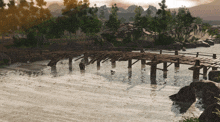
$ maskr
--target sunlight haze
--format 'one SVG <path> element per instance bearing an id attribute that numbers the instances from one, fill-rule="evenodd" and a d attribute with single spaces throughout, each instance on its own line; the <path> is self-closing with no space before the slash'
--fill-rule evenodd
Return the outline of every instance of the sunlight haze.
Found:
<path id="1" fill-rule="evenodd" d="M 96 4 L 98 8 L 99 7 L 103 5 L 107 5 L 109 7 L 113 4 L 115 3 L 120 7 L 126 8 L 131 5 L 133 5 L 133 4 L 142 6 L 145 9 L 147 9 L 149 5 L 152 5 L 158 8 L 159 8 L 158 2 L 159 3 L 162 1 L 160 0 L 89 0 L 90 4 L 90 6 L 94 6 L 94 4 Z M 169 8 L 178 8 L 183 6 L 187 7 L 191 7 L 196 6 L 201 4 L 205 4 L 215 1 L 213 0 L 166 0 L 166 4 L 168 7 Z M 63 0 L 44 0 L 47 2 L 47 6 L 53 2 L 63 3 Z M 6 3 L 8 3 L 8 0 L 5 0 Z M 26 0 L 29 1 L 31 0 Z M 34 1 L 35 3 L 35 0 Z"/>

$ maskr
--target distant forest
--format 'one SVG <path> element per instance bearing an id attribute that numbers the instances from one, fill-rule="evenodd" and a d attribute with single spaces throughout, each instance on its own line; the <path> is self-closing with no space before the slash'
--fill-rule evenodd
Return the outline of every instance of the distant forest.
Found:
<path id="1" fill-rule="evenodd" d="M 220 25 L 220 20 L 203 20 L 204 23 L 207 23 L 211 25 Z"/>

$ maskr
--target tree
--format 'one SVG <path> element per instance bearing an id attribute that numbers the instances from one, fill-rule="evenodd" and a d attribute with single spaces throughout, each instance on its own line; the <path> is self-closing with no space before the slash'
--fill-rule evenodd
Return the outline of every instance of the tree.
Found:
<path id="1" fill-rule="evenodd" d="M 5 26 L 7 26 L 8 32 L 14 33 L 15 30 L 17 30 L 17 27 L 20 23 L 18 16 L 19 17 L 18 13 L 19 14 L 18 8 L 19 7 L 15 6 L 15 2 L 14 0 L 10 0 L 8 4 L 7 3 L 8 8 L 6 12 L 7 16 L 6 19 L 7 17 L 7 21 L 5 22 Z"/>
<path id="2" fill-rule="evenodd" d="M 134 19 L 135 18 L 131 17 L 129 19 L 130 23 L 132 21 L 134 21 Z"/>
<path id="3" fill-rule="evenodd" d="M 120 20 L 121 23 L 125 23 L 126 21 L 126 20 L 123 16 Z"/>
<path id="4" fill-rule="evenodd" d="M 78 2 L 78 0 L 64 0 L 64 5 L 65 7 L 66 8 L 62 9 L 62 15 L 64 15 L 65 16 L 63 21 L 65 24 L 64 29 L 70 32 L 71 33 L 75 33 L 79 28 L 80 27 L 80 23 L 82 23 L 81 18 L 87 14 L 87 8 L 89 7 L 89 3 L 88 0 L 83 0 L 83 3 L 82 1 Z M 70 33 L 70 38 L 71 38 L 71 34 Z"/>
<path id="5" fill-rule="evenodd" d="M 109 19 L 110 20 L 106 21 L 105 25 L 111 30 L 114 32 L 116 32 L 120 25 L 120 21 L 118 19 L 117 11 L 119 10 L 117 6 L 116 5 L 117 4 L 112 5 L 111 12 L 111 14 L 109 15 Z"/>
<path id="6" fill-rule="evenodd" d="M 4 35 L 7 30 L 6 27 L 8 26 L 4 26 L 7 24 L 5 24 L 6 20 L 6 12 L 5 7 L 6 5 L 3 0 L 0 0 L 0 33 L 2 36 L 3 41 L 4 39 Z"/>
<path id="7" fill-rule="evenodd" d="M 105 18 L 105 14 L 103 9 L 100 10 L 100 14 L 99 18 L 103 20 Z"/>
<path id="8" fill-rule="evenodd" d="M 194 27 L 194 35 L 196 35 L 200 26 L 200 24 L 201 26 L 203 22 L 202 18 L 199 17 L 195 17 L 194 24 L 193 29 Z"/>
<path id="9" fill-rule="evenodd" d="M 160 44 L 164 45 L 169 44 L 174 42 L 174 40 L 171 36 L 167 34 L 169 30 L 169 25 L 171 21 L 172 15 L 171 17 L 171 13 L 170 11 L 166 11 L 165 8 L 167 8 L 166 3 L 165 5 L 166 1 L 167 0 L 162 0 L 160 4 L 159 2 L 160 9 L 157 11 L 156 15 L 153 20 L 153 24 L 151 25 L 153 30 L 155 31 L 153 32 L 158 32 L 158 37 L 159 37 L 157 40 L 155 36 L 155 44 Z M 156 37 L 156 34 L 155 35 Z"/>
<path id="10" fill-rule="evenodd" d="M 115 43 L 117 43 L 115 34 L 116 34 L 117 31 L 120 26 L 120 20 L 118 20 L 117 11 L 119 10 L 116 4 L 114 4 L 113 6 L 112 4 L 111 13 L 109 16 L 109 20 L 105 22 L 105 26 L 112 32 L 110 33 L 106 33 L 102 34 L 103 39 L 104 38 L 108 41 L 114 44 Z"/>
<path id="11" fill-rule="evenodd" d="M 90 8 L 86 8 L 87 10 L 86 14 L 82 16 L 82 18 L 80 22 L 80 27 L 84 33 L 88 34 L 89 35 L 94 35 L 99 32 L 100 32 L 101 26 L 102 28 L 102 23 L 98 18 L 97 14 L 96 14 L 98 10 L 98 7 L 97 9 L 96 4 L 94 9 L 94 7 Z"/>
<path id="12" fill-rule="evenodd" d="M 206 31 L 210 28 L 211 28 L 211 25 L 207 23 L 203 23 L 202 26 L 202 33 L 203 31 L 202 36 L 204 36 Z"/>
<path id="13" fill-rule="evenodd" d="M 141 7 L 142 6 L 139 6 L 135 8 L 135 11 L 136 15 L 135 13 L 134 24 L 134 28 L 136 29 L 133 29 L 133 36 L 134 40 L 136 40 L 141 37 L 142 33 L 142 30 L 143 26 L 142 28 L 143 23 L 142 19 L 143 21 L 143 17 L 141 17 L 141 15 L 143 11 Z"/>

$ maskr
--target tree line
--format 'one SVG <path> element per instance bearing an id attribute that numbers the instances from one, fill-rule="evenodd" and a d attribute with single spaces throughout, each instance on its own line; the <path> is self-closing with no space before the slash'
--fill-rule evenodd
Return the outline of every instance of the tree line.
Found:
<path id="1" fill-rule="evenodd" d="M 116 4 L 112 5 L 111 12 L 109 19 L 103 23 L 102 19 L 104 16 L 104 11 L 100 11 L 102 12 L 99 18 L 97 14 L 98 9 L 96 5 L 93 7 L 89 7 L 90 4 L 88 0 L 79 1 L 77 0 L 64 0 L 64 5 L 65 7 L 62 11 L 62 17 L 53 17 L 48 9 L 42 7 L 46 6 L 46 2 L 43 0 L 36 0 L 36 4 L 35 6 L 33 0 L 30 3 L 25 0 L 20 0 L 20 5 L 15 5 L 15 0 L 10 0 L 7 5 L 9 9 L 5 9 L 6 5 L 3 0 L 0 0 L 0 33 L 3 35 L 7 33 L 14 33 L 18 31 L 21 31 L 27 34 L 27 39 L 23 39 L 23 43 L 27 43 L 26 46 L 35 46 L 39 44 L 35 37 L 37 35 L 45 35 L 47 39 L 60 38 L 66 30 L 72 33 L 76 33 L 79 28 L 88 35 L 95 35 L 104 29 L 109 29 L 112 33 L 105 33 L 101 34 L 102 38 L 116 45 L 135 41 L 139 39 L 143 34 L 143 28 L 150 33 L 150 35 L 155 39 L 155 44 L 160 45 L 164 45 L 169 44 L 175 42 L 189 42 L 196 38 L 195 37 L 190 40 L 190 33 L 194 31 L 195 35 L 198 28 L 204 32 L 208 29 L 208 33 L 211 35 L 215 35 L 219 32 L 215 29 L 212 29 L 210 24 L 203 23 L 201 18 L 197 17 L 193 17 L 189 11 L 184 7 L 179 8 L 178 13 L 176 11 L 172 12 L 170 10 L 166 10 L 166 0 L 162 0 L 159 4 L 160 8 L 157 12 L 155 17 L 151 17 L 151 13 L 149 10 L 146 16 L 140 16 L 143 11 L 140 6 L 135 8 L 135 15 L 133 25 L 134 30 L 130 33 L 126 34 L 127 36 L 123 37 L 123 41 L 119 42 L 116 40 L 117 36 L 117 31 L 122 23 L 122 20 L 119 20 L 117 14 L 118 8 Z M 21 42 L 21 40 L 17 40 L 17 42 Z"/>

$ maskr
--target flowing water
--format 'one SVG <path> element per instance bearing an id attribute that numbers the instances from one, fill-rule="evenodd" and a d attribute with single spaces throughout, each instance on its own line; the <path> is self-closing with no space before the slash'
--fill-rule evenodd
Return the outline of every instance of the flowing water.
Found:
<path id="1" fill-rule="evenodd" d="M 131 122 L 137 121 L 144 122 L 175 122 L 181 120 L 185 117 L 198 117 L 203 111 L 196 107 L 196 102 L 192 104 L 185 114 L 180 114 L 180 108 L 169 99 L 169 96 L 178 92 L 181 87 L 188 85 L 192 82 L 193 72 L 189 69 L 190 65 L 180 65 L 180 68 L 175 68 L 173 64 L 169 67 L 168 66 L 167 78 L 164 78 L 162 70 L 157 70 L 157 74 L 156 83 L 150 81 L 150 66 L 146 65 L 145 67 L 142 66 L 140 61 L 133 65 L 132 66 L 132 70 L 127 68 L 128 62 L 126 61 L 116 62 L 116 67 L 112 68 L 110 60 L 101 64 L 100 70 L 97 70 L 96 62 L 87 66 L 85 72 L 80 71 L 79 66 L 79 61 L 74 62 L 75 57 L 73 60 L 73 71 L 69 73 L 69 64 L 67 59 L 59 61 L 57 64 L 57 75 L 55 76 L 51 75 L 51 68 L 46 66 L 49 61 L 50 60 L 34 62 L 30 64 L 20 63 L 13 64 L 5 69 L 0 69 L 0 121 L 15 121 L 19 122 L 42 121 L 46 122 L 51 121 L 76 122 L 80 121 L 97 122 L 116 122 L 120 121 Z M 184 52 L 198 52 L 213 53 L 218 53 L 220 48 L 219 43 L 209 48 L 204 48 L 188 49 Z M 19 69 L 30 69 L 30 72 L 37 70 L 35 69 L 41 70 L 41 74 L 37 76 L 33 74 L 27 74 L 18 70 Z M 159 64 L 157 68 L 163 68 L 163 64 Z M 220 55 L 216 55 L 218 59 Z M 201 75 L 199 79 L 203 79 Z"/>

